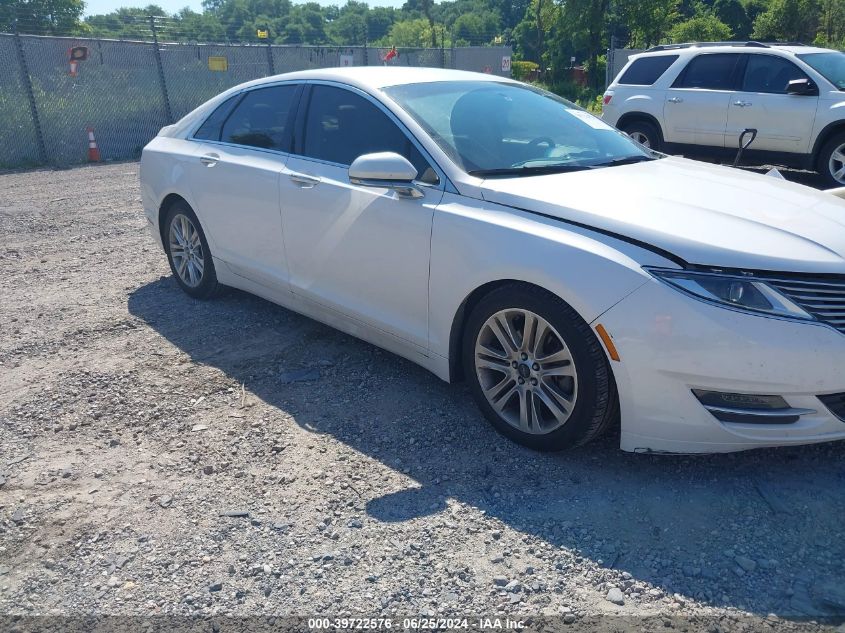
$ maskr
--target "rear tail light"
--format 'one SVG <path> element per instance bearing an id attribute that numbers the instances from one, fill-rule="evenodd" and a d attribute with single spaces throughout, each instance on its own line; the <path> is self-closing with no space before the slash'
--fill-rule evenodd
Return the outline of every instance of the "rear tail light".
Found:
<path id="1" fill-rule="evenodd" d="M 612 93 L 608 93 L 604 95 L 603 100 L 603 105 L 607 105 L 611 102 L 613 95 Z"/>

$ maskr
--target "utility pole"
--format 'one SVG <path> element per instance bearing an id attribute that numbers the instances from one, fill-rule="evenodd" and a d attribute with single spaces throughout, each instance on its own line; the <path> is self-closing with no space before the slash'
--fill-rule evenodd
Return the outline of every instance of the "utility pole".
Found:
<path id="1" fill-rule="evenodd" d="M 164 104 L 166 120 L 167 124 L 171 124 L 174 122 L 171 107 L 160 51 L 155 22 L 155 16 L 150 15 L 148 18 L 154 43 L 154 54 L 157 66 L 160 83 Z"/>
<path id="2" fill-rule="evenodd" d="M 13 19 L 13 30 L 21 77 L 22 85 L 26 91 L 32 120 L 35 133 L 39 156 L 41 163 L 46 164 L 48 160 L 45 142 L 31 80 L 20 35 L 18 30 L 17 19 Z"/>
<path id="3" fill-rule="evenodd" d="M 542 21 L 542 15 L 541 13 L 543 0 L 536 0 L 536 16 L 537 38 L 537 48 L 538 62 L 540 77 L 544 76 L 543 58 L 544 46 L 544 35 Z"/>

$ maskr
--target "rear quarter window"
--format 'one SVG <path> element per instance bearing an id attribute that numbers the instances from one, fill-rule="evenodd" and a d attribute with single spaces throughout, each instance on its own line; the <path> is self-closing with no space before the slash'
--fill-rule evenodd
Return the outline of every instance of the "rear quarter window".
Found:
<path id="1" fill-rule="evenodd" d="M 646 57 L 635 60 L 621 76 L 617 83 L 625 85 L 653 85 L 671 65 L 678 59 L 679 55 L 661 55 L 659 56 Z"/>
<path id="2" fill-rule="evenodd" d="M 205 121 L 194 134 L 195 139 L 200 140 L 219 141 L 222 125 L 231 112 L 234 107 L 243 95 L 239 94 L 230 98 L 217 107 L 214 111 Z"/>

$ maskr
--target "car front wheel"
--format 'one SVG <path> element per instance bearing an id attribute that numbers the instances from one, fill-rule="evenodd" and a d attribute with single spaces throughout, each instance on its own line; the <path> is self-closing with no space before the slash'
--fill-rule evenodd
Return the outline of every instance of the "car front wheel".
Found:
<path id="1" fill-rule="evenodd" d="M 196 215 L 187 203 L 180 201 L 173 204 L 168 211 L 165 220 L 163 237 L 170 267 L 180 287 L 190 296 L 201 299 L 211 298 L 218 293 L 220 287 L 217 281 L 216 273 L 207 241 Z"/>
<path id="2" fill-rule="evenodd" d="M 601 434 L 616 418 L 616 392 L 604 351 L 590 328 L 571 307 L 560 299 L 538 288 L 522 284 L 509 284 L 493 291 L 479 302 L 468 317 L 464 338 L 463 363 L 472 393 L 482 411 L 498 431 L 516 442 L 537 450 L 554 451 L 586 443 Z"/>

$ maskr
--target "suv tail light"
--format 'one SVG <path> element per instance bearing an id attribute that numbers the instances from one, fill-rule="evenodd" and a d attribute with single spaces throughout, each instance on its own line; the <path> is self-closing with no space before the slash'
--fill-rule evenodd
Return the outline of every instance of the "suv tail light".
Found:
<path id="1" fill-rule="evenodd" d="M 611 101 L 613 96 L 613 93 L 605 93 L 603 99 L 603 103 L 604 105 L 608 105 Z"/>

